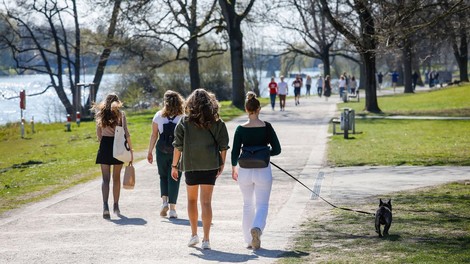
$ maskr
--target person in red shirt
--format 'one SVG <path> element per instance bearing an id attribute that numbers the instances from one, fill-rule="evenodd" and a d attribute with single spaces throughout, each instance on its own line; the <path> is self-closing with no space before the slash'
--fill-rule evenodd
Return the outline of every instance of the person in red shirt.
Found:
<path id="1" fill-rule="evenodd" d="M 275 103 L 276 97 L 278 93 L 278 87 L 277 82 L 275 82 L 274 76 L 273 78 L 272 76 L 271 81 L 268 86 L 269 88 L 270 97 L 272 109 L 273 111 L 275 107 Z"/>

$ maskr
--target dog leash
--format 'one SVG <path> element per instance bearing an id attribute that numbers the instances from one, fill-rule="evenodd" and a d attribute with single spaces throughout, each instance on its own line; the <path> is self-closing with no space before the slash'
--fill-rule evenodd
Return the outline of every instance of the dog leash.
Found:
<path id="1" fill-rule="evenodd" d="M 307 186 L 302 182 L 296 178 L 288 172 L 279 166 L 274 163 L 270 161 L 271 164 L 286 174 L 299 183 L 322 200 L 331 206 L 335 208 L 347 211 L 350 211 L 365 214 L 376 216 L 374 215 L 376 214 L 359 210 L 349 209 L 351 208 L 340 207 L 333 204 L 322 197 L 318 194 L 313 191 L 312 189 Z"/>

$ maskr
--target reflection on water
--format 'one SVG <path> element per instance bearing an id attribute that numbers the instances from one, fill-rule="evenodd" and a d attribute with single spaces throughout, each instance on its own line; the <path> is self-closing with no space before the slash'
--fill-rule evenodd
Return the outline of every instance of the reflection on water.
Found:
<path id="1" fill-rule="evenodd" d="M 0 77 L 0 126 L 12 122 L 19 122 L 21 118 L 21 111 L 19 105 L 19 98 L 11 98 L 19 96 L 20 90 L 25 90 L 27 95 L 37 94 L 43 92 L 50 83 L 50 79 L 48 75 L 25 75 L 23 76 Z M 40 95 L 26 97 L 26 108 L 23 112 L 25 120 L 29 122 L 33 117 L 35 122 L 41 122 L 45 123 L 56 122 L 64 122 L 66 119 L 66 112 L 64 107 L 58 97 L 55 90 L 52 87 Z M 97 101 L 101 100 L 105 94 L 112 91 L 115 83 L 120 76 L 116 74 L 108 74 L 104 75 L 97 96 Z M 82 88 L 82 103 L 88 98 L 89 88 Z M 72 95 L 67 83 L 65 91 L 71 101 Z M 83 80 L 91 81 L 94 76 L 83 76 Z"/>

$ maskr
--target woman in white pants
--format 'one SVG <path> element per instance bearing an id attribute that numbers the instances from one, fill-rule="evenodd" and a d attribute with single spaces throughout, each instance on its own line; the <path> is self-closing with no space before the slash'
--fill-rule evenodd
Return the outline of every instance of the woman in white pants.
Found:
<path id="1" fill-rule="evenodd" d="M 248 114 L 248 121 L 236 128 L 231 155 L 232 169 L 232 178 L 238 182 L 244 200 L 242 227 L 245 242 L 248 244 L 248 248 L 259 249 L 261 244 L 261 235 L 266 225 L 266 221 L 272 184 L 272 177 L 271 166 L 267 163 L 267 167 L 259 168 L 242 168 L 237 167 L 238 161 L 242 147 L 253 146 L 266 146 L 270 145 L 270 156 L 278 155 L 281 151 L 281 147 L 275 131 L 270 124 L 259 119 L 260 107 L 260 103 L 253 92 L 248 92 L 245 104 L 245 110 Z"/>

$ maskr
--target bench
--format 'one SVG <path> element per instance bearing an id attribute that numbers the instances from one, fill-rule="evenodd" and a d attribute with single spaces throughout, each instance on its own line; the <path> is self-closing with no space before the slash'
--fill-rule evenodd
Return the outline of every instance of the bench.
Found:
<path id="1" fill-rule="evenodd" d="M 360 99 L 359 90 L 356 90 L 356 93 L 352 94 L 348 94 L 348 101 L 351 101 L 350 98 L 357 98 L 357 102 L 360 102 Z"/>
<path id="2" fill-rule="evenodd" d="M 339 125 L 340 123 L 340 118 L 333 118 L 331 121 L 333 125 L 333 135 L 336 135 L 336 125 Z"/>

